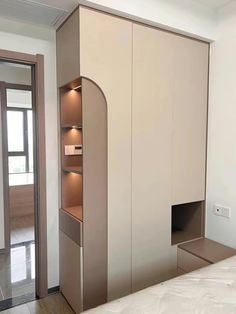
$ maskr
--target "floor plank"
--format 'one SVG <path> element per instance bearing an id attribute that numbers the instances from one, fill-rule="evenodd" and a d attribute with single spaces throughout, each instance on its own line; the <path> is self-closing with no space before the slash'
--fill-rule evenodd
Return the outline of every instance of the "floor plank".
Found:
<path id="1" fill-rule="evenodd" d="M 28 304 L 28 308 L 29 308 L 31 314 L 36 314 L 40 313 L 45 314 L 72 314 L 74 313 L 66 301 L 61 294 L 57 293 L 59 294 L 53 294 L 46 298 L 32 302 Z"/>

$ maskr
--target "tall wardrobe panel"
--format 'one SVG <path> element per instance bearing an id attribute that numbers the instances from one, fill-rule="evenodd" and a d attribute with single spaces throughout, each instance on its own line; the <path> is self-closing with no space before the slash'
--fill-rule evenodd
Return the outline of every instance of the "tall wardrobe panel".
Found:
<path id="1" fill-rule="evenodd" d="M 133 291 L 139 290 L 171 277 L 175 275 L 176 265 L 176 248 L 171 248 L 171 172 L 172 150 L 172 112 L 173 94 L 171 90 L 173 85 L 174 67 L 173 34 L 161 31 L 148 27 L 134 24 L 133 29 L 133 90 L 132 113 L 132 283 Z"/>
<path id="2" fill-rule="evenodd" d="M 59 30 L 58 29 L 56 34 L 57 42 L 57 66 L 58 86 L 60 87 L 70 82 L 79 77 L 79 9 L 77 9 L 62 26 Z"/>
<path id="3" fill-rule="evenodd" d="M 82 78 L 83 120 L 83 205 L 84 209 L 83 216 L 83 289 L 84 296 L 83 305 L 83 311 L 101 304 L 106 303 L 107 299 L 107 105 L 104 96 L 98 86 L 89 80 Z"/>
<path id="4" fill-rule="evenodd" d="M 105 94 L 108 108 L 108 300 L 120 297 L 131 292 L 131 170 L 131 90 L 132 46 L 132 22 L 90 9 L 84 7 L 80 7 L 80 66 L 81 76 L 87 77 L 97 83 Z"/>
<path id="5" fill-rule="evenodd" d="M 209 44 L 179 36 L 173 37 L 173 49 L 175 53 L 175 64 L 173 94 L 173 150 L 172 155 L 173 181 L 172 205 L 203 200 L 205 199 L 206 153 L 207 99 L 208 91 L 208 66 Z"/>

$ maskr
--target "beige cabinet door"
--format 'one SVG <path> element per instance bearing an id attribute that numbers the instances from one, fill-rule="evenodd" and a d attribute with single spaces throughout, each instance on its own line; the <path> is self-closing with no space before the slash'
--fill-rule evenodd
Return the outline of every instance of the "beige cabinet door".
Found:
<path id="1" fill-rule="evenodd" d="M 207 119 L 208 44 L 163 31 L 148 27 L 134 24 L 133 29 L 133 86 L 132 109 L 132 281 L 133 289 L 137 290 L 167 279 L 176 273 L 176 247 L 171 245 L 171 205 L 182 203 L 204 200 L 205 196 L 206 129 Z"/>
<path id="2" fill-rule="evenodd" d="M 61 27 L 57 32 L 56 36 L 57 46 L 57 66 L 58 86 L 60 87 L 66 84 L 79 77 L 79 17 L 79 10 L 76 10 L 70 17 Z"/>
<path id="3" fill-rule="evenodd" d="M 132 23 L 124 19 L 119 18 L 87 8 L 80 7 L 80 59 L 81 75 L 92 80 L 100 87 L 104 94 L 107 102 L 108 122 L 108 232 L 108 300 L 114 299 L 130 293 L 131 291 L 131 80 L 132 58 Z"/>
<path id="4" fill-rule="evenodd" d="M 82 253 L 82 247 L 81 247 L 68 237 L 65 233 L 60 230 L 59 232 L 60 250 L 60 288 L 62 293 L 69 303 L 75 312 L 75 313 L 79 313 L 83 311 L 82 284 L 82 262 L 83 258 Z"/>
<path id="5" fill-rule="evenodd" d="M 172 194 L 172 205 L 203 200 L 205 199 L 206 151 L 207 125 L 207 109 L 208 87 L 208 52 L 209 48 L 208 44 L 179 36 L 175 36 L 173 40 L 173 49 L 175 53 L 174 75 L 173 96 L 173 129 L 172 172 L 173 187 Z"/>
<path id="6" fill-rule="evenodd" d="M 133 89 L 132 112 L 132 285 L 134 291 L 141 289 L 167 279 L 176 273 L 176 248 L 171 248 L 171 172 L 172 150 L 172 112 L 173 94 L 171 90 L 173 85 L 174 69 L 173 34 L 140 25 L 133 24 Z"/>

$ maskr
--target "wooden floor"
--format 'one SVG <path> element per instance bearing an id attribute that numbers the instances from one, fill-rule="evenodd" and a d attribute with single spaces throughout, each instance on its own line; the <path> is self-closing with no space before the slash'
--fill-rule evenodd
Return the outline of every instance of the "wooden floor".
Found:
<path id="1" fill-rule="evenodd" d="M 16 244 L 30 241 L 34 241 L 34 216 L 32 215 L 26 215 L 28 216 L 17 217 L 11 218 L 10 224 L 11 232 L 11 243 L 12 245 Z"/>
<path id="2" fill-rule="evenodd" d="M 53 294 L 49 296 L 46 298 L 35 301 L 19 306 L 1 312 L 1 314 L 72 314 L 74 313 L 65 300 L 62 296 L 61 294 L 57 293 L 58 294 Z"/>

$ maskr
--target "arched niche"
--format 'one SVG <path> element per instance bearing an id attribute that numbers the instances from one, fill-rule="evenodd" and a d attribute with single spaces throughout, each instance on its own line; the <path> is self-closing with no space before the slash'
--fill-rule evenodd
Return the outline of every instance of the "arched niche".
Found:
<path id="1" fill-rule="evenodd" d="M 103 93 L 96 83 L 86 77 L 81 77 L 60 88 L 60 110 L 61 132 L 61 200 L 60 223 L 60 259 L 61 269 L 72 273 L 71 268 L 75 267 L 75 276 L 65 277 L 61 272 L 61 291 L 67 299 L 76 312 L 97 306 L 107 301 L 107 103 Z M 64 254 L 71 245 L 71 253 L 69 258 Z M 76 147 L 81 151 L 73 152 Z"/>

